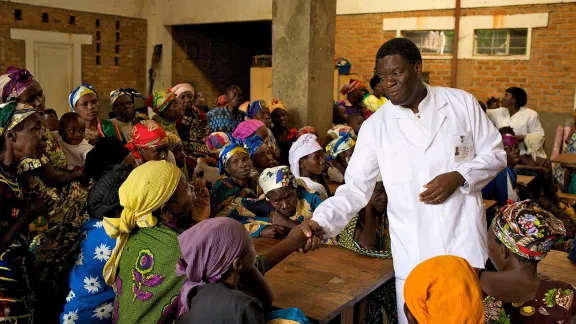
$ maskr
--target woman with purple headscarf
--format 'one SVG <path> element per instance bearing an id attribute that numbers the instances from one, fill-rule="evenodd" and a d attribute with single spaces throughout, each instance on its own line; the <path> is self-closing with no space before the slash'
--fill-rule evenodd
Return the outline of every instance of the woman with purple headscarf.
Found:
<path id="1" fill-rule="evenodd" d="M 505 206 L 508 201 L 517 202 L 519 197 L 516 191 L 516 183 L 517 175 L 514 169 L 515 165 L 518 164 L 520 153 L 518 142 L 515 137 L 514 133 L 511 129 L 503 128 L 500 131 L 502 135 L 502 139 L 507 156 L 507 167 L 498 174 L 482 191 L 483 199 L 490 200 L 496 200 L 499 207 Z"/>
<path id="2" fill-rule="evenodd" d="M 178 238 L 182 256 L 176 267 L 177 274 L 186 278 L 179 295 L 178 324 L 193 323 L 264 323 L 276 319 L 287 319 L 300 323 L 310 323 L 300 309 L 285 309 L 266 314 L 272 303 L 272 292 L 263 277 L 264 272 L 304 245 L 310 243 L 298 230 L 292 230 L 287 238 L 262 255 L 257 257 L 250 235 L 239 222 L 224 216 L 203 221 L 184 232 Z M 243 292 L 238 289 L 238 283 L 242 283 Z M 315 241 L 316 247 L 321 242 Z M 243 291 L 250 292 L 252 297 Z"/>

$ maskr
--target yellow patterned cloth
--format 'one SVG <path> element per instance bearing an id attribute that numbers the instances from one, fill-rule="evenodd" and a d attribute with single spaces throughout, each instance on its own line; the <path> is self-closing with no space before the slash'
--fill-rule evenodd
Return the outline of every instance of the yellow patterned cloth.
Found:
<path id="1" fill-rule="evenodd" d="M 175 191 L 182 175 L 181 170 L 173 164 L 166 161 L 149 161 L 133 170 L 119 190 L 120 203 L 124 208 L 120 218 L 104 218 L 104 229 L 110 237 L 118 239 L 116 245 L 104 268 L 104 277 L 107 284 L 113 285 L 123 249 L 132 231 L 137 227 L 143 228 L 156 226 L 157 220 L 151 213 L 166 203 Z"/>

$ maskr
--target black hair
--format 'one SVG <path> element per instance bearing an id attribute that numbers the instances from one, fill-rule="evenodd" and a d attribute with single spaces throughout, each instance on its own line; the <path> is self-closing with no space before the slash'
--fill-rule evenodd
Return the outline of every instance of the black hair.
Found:
<path id="1" fill-rule="evenodd" d="M 370 82 L 370 86 L 373 91 L 375 87 L 379 84 L 381 80 L 380 79 L 377 75 L 375 75 L 371 78 Z"/>
<path id="2" fill-rule="evenodd" d="M 363 116 L 359 114 L 351 114 L 349 115 L 348 116 L 348 121 L 350 121 L 350 120 L 355 118 L 359 118 L 363 120 L 365 120 Z"/>
<path id="3" fill-rule="evenodd" d="M 242 89 L 237 85 L 231 85 L 226 89 L 225 93 L 228 94 L 226 93 L 230 92 L 234 90 L 237 90 L 242 91 Z"/>
<path id="4" fill-rule="evenodd" d="M 111 167 L 122 162 L 131 151 L 124 146 L 126 143 L 115 138 L 108 137 L 98 138 L 94 145 L 94 148 L 87 153 L 84 168 L 84 176 L 89 179 L 97 180 Z"/>
<path id="5" fill-rule="evenodd" d="M 54 114 L 56 117 L 57 119 L 58 117 L 58 116 L 55 110 L 53 109 L 44 109 L 46 110 L 42 111 L 42 115 Z"/>
<path id="6" fill-rule="evenodd" d="M 511 87 L 507 89 L 506 88 L 506 92 L 511 94 L 514 99 L 515 99 L 518 106 L 519 107 L 523 107 L 526 105 L 527 101 L 527 94 L 525 90 L 521 88 L 517 87 Z"/>
<path id="7" fill-rule="evenodd" d="M 491 103 L 495 102 L 499 103 L 499 100 L 493 96 L 489 98 L 488 97 L 486 105 L 489 106 L 491 105 Z"/>
<path id="8" fill-rule="evenodd" d="M 513 130 L 510 126 L 506 126 L 499 129 L 500 134 L 507 134 L 514 135 L 515 137 L 515 132 Z"/>
<path id="9" fill-rule="evenodd" d="M 408 39 L 404 38 L 393 38 L 382 45 L 378 51 L 376 57 L 376 61 L 387 56 L 394 55 L 399 55 L 408 63 L 412 65 L 416 64 L 418 62 L 422 62 L 422 58 L 420 52 L 418 48 L 413 42 Z"/>
<path id="10" fill-rule="evenodd" d="M 131 169 L 124 165 L 120 164 L 115 166 L 109 171 L 99 178 L 97 182 L 92 187 L 89 192 L 87 200 L 87 211 L 90 217 L 100 219 L 107 217 L 113 218 L 117 217 L 117 212 L 122 209 L 120 202 L 118 191 L 121 185 L 125 182 L 131 171 Z"/>

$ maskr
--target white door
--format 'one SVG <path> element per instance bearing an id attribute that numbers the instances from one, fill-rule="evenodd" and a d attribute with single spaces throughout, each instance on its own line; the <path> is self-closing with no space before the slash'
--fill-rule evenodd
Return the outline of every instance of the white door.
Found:
<path id="1" fill-rule="evenodd" d="M 73 77 L 74 73 L 73 68 L 74 56 L 73 44 L 68 44 L 46 43 L 34 41 L 34 61 L 35 66 L 34 71 L 34 77 L 42 86 L 46 99 L 46 108 L 50 108 L 55 110 L 59 117 L 63 114 L 70 111 L 68 100 L 68 95 L 73 89 Z"/>

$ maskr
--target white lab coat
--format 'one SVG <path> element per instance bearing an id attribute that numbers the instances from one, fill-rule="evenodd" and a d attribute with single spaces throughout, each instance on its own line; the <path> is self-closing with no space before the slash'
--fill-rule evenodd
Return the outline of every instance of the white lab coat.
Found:
<path id="1" fill-rule="evenodd" d="M 504 108 L 490 109 L 486 111 L 487 114 L 490 119 L 495 125 L 497 129 L 508 126 L 511 127 L 516 135 L 526 135 L 532 133 L 538 133 L 545 134 L 540 122 L 539 117 L 537 112 L 529 108 L 521 107 L 517 113 L 512 116 L 511 117 L 508 108 Z M 522 155 L 526 154 L 526 148 L 523 142 L 519 143 L 520 154 Z"/>
<path id="2" fill-rule="evenodd" d="M 379 171 L 389 199 L 387 213 L 389 218 L 392 252 L 396 279 L 403 281 L 418 263 L 435 256 L 449 254 L 463 257 L 474 267 L 483 268 L 487 257 L 487 227 L 481 189 L 495 177 L 506 166 L 506 154 L 503 148 L 500 134 L 481 109 L 476 99 L 468 93 L 457 89 L 427 86 L 428 94 L 419 107 L 419 119 L 408 109 L 393 105 L 390 100 L 369 118 L 362 126 L 354 152 L 345 175 L 345 184 L 339 187 L 334 197 L 325 201 L 316 209 L 312 218 L 327 230 L 330 237 L 336 235 L 359 210 L 366 206 L 372 194 Z M 418 195 L 425 190 L 423 186 L 439 175 L 453 171 L 461 172 L 467 183 L 440 205 L 427 205 L 419 201 Z M 472 159 L 465 162 L 455 162 L 455 144 L 461 140 L 462 136 L 470 136 L 474 145 Z M 397 295 L 399 306 L 403 304 L 402 290 Z"/>

